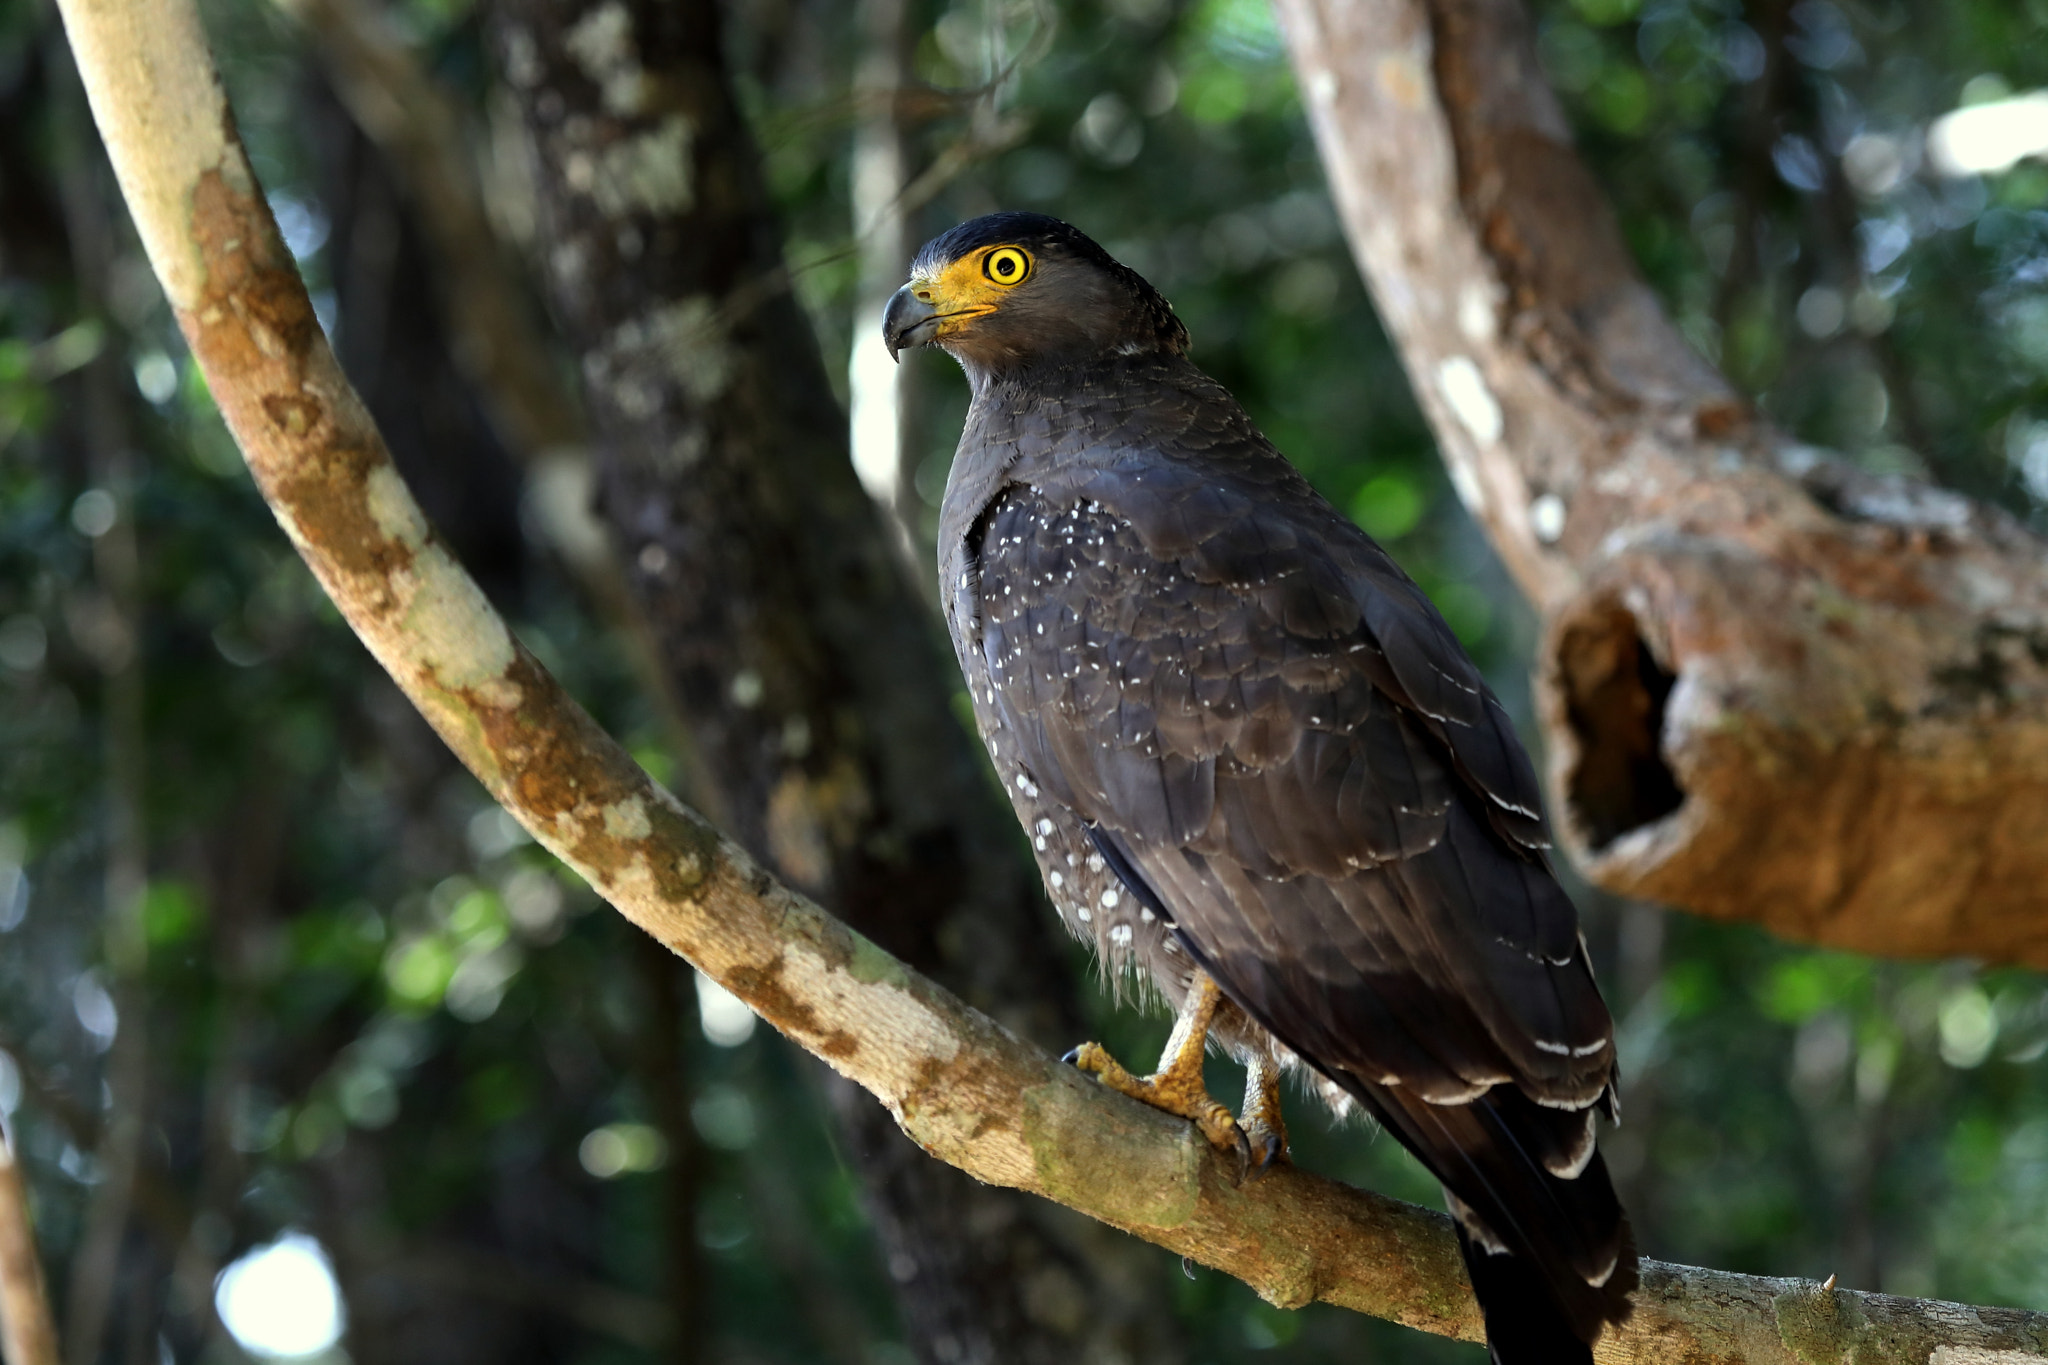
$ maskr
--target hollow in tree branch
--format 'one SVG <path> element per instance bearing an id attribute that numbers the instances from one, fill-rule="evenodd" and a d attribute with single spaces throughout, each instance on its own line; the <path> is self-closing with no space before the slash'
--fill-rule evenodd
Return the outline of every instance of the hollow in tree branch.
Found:
<path id="1" fill-rule="evenodd" d="M 351 626 L 493 796 L 625 915 L 741 997 L 773 1026 L 873 1093 L 924 1150 L 984 1181 L 1040 1194 L 1243 1280 L 1272 1303 L 1295 1308 L 1319 1299 L 1468 1341 L 1482 1330 L 1444 1217 L 1288 1168 L 1250 1185 L 1233 1185 L 1228 1164 L 1189 1125 L 1091 1083 L 891 957 L 764 873 L 750 857 L 648 779 L 520 645 L 427 526 L 327 347 L 233 130 L 191 0 L 65 0 L 62 11 L 101 126 L 148 252 L 212 390 L 279 521 Z M 2048 1359 L 2048 1315 L 1932 1303 L 1646 1262 L 1634 1320 L 1600 1346 L 1605 1361 L 1959 1360 L 1995 1350 Z"/>
<path id="2" fill-rule="evenodd" d="M 1870 477 L 1774 432 L 1688 347 L 1634 267 L 1612 211 L 1574 151 L 1562 111 L 1539 70 L 1529 20 L 1515 0 L 1277 0 L 1316 135 L 1352 244 L 1463 498 L 1545 618 L 1538 691 L 1563 829 L 1585 872 L 1608 889 L 1720 917 L 1756 920 L 1786 936 L 1896 956 L 1957 954 L 2048 966 L 2048 923 L 2037 910 L 2048 863 L 2048 546 L 1999 511 L 1908 479 Z"/>

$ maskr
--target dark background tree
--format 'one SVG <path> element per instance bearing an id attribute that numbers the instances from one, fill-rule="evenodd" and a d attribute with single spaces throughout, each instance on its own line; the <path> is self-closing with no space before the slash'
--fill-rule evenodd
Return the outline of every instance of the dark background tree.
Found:
<path id="1" fill-rule="evenodd" d="M 212 1314 L 214 1272 L 288 1226 L 313 1233 L 335 1259 L 355 1359 L 682 1358 L 946 1358 L 929 1324 L 890 1311 L 886 1283 L 918 1280 L 886 1193 L 866 1198 L 811 1065 L 648 956 L 487 801 L 343 633 L 250 491 L 119 214 L 52 17 L 17 6 L 0 27 L 0 666 L 7 761 L 0 775 L 0 1101 L 21 1141 L 72 1350 L 188 1359 L 232 1350 Z M 1540 44 L 1640 260 L 1687 332 L 1775 419 L 1880 471 L 1928 457 L 1945 480 L 2037 517 L 2033 418 L 2038 170 L 1950 181 L 1912 163 L 1920 128 L 1962 98 L 2031 85 L 2027 14 L 1989 5 L 1878 12 L 1808 2 L 1777 12 L 1615 1 L 1539 10 Z M 1308 473 L 1400 552 L 1514 696 L 1534 633 L 1450 488 L 1344 253 L 1276 30 L 1257 4 L 1006 7 L 992 2 L 905 15 L 914 82 L 890 101 L 916 168 L 911 238 L 1000 203 L 1048 208 L 1084 224 L 1174 297 L 1210 366 Z M 1653 1255 L 1985 1302 L 2048 1303 L 2044 991 L 2027 973 L 1877 962 L 1589 898 L 1589 921 L 1625 1026 L 1630 1121 L 1610 1143 Z M 637 686 L 636 650 L 543 536 L 548 508 L 461 353 L 417 193 L 321 87 L 332 53 L 268 11 L 208 15 L 260 171 L 344 355 L 434 515 L 539 653 L 648 758 L 830 901 L 878 847 L 816 816 L 837 760 L 943 774 L 965 732 L 917 743 L 871 719 L 850 669 L 805 654 L 833 623 L 756 622 L 795 660 L 787 699 L 714 632 L 662 650 L 662 612 L 721 606 L 701 594 L 644 592 L 642 612 L 671 676 L 721 675 L 732 705 L 680 686 L 691 753 L 673 744 L 669 708 Z M 825 504 L 857 517 L 803 318 L 826 356 L 846 356 L 859 286 L 851 223 L 853 128 L 875 115 L 856 78 L 852 15 L 821 5 L 728 8 L 723 44 L 634 49 L 647 70 L 743 110 L 762 149 L 766 205 L 746 197 L 748 137 L 730 114 L 723 231 L 667 244 L 680 258 L 630 274 L 661 242 L 601 241 L 612 292 L 561 289 L 577 172 L 567 154 L 520 187 L 520 58 L 606 62 L 603 23 L 526 52 L 485 42 L 485 14 L 423 3 L 378 14 L 463 114 L 499 229 L 541 259 L 563 326 L 562 374 L 595 379 L 600 468 L 630 574 L 652 583 L 762 510 L 739 455 L 701 486 L 663 457 L 602 387 L 632 309 L 702 295 L 789 408 L 749 420 L 808 426 Z M 1052 1221 L 1015 1288 L 1019 1321 L 1109 1359 L 1144 1358 L 1142 1341 L 1098 1330 L 1102 1301 L 1173 1305 L 1189 1358 L 1427 1356 L 1456 1349 L 1324 1309 L 1283 1315 L 1214 1275 L 1179 1281 L 1165 1256 Z M 964 395 L 936 364 L 910 422 L 908 511 L 933 505 Z M 1321 1171 L 1428 1197 L 1398 1152 L 1301 1123 L 1302 1160 Z M 986 940 L 945 941 L 942 897 L 893 944 L 973 991 Z M 589 101 L 581 134 L 612 142 L 604 87 L 563 68 L 528 94 L 542 129 Z M 1072 1040 L 1056 993 L 981 991 L 1048 1046 Z M 881 538 L 809 546 L 797 527 L 776 572 L 813 575 L 809 553 L 874 564 Z M 968 859 L 977 895 L 1021 896 L 1021 866 L 990 850 Z M 1094 1001 L 1089 1025 L 1138 1050 L 1164 1030 Z M 778 854 L 774 796 L 792 770 L 805 801 Z M 724 422 L 679 394 L 657 407 L 663 422 Z M 776 591 L 734 576 L 730 604 L 777 603 Z M 616 512 L 673 504 L 657 535 Z M 905 808 L 877 801 L 857 817 L 885 833 Z"/>

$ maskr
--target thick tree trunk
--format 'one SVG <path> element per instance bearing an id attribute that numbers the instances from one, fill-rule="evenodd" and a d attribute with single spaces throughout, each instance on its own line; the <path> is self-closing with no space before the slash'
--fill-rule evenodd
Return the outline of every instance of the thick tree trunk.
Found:
<path id="1" fill-rule="evenodd" d="M 849 463 L 847 428 L 805 317 L 790 291 L 755 152 L 722 69 L 716 5 L 507 0 L 496 23 L 496 43 L 531 136 L 540 189 L 538 245 L 558 323 L 583 364 L 588 404 L 599 432 L 599 499 L 695 744 L 698 767 L 684 783 L 750 850 L 882 944 L 1042 1039 L 1078 1036 L 1051 920 L 951 702 L 955 676 L 891 550 L 888 531 Z M 861 1168 L 908 1332 L 928 1362 L 1065 1360 L 1120 1320 L 1101 1267 L 1090 1274 L 1083 1312 L 1045 1315 L 1028 1289 L 1035 1268 L 1070 1258 L 1027 1205 L 933 1165 L 904 1140 L 884 1111 L 865 1100 L 837 1105 L 849 1155 Z"/>
<path id="2" fill-rule="evenodd" d="M 1607 888 L 1829 944 L 1892 955 L 1964 954 L 2048 966 L 2048 924 L 2037 911 L 2048 864 L 2048 548 L 2001 512 L 1908 480 L 1868 476 L 1774 432 L 1686 345 L 1634 268 L 1612 212 L 1574 151 L 1562 112 L 1541 74 L 1527 17 L 1513 0 L 1276 0 L 1337 202 L 1387 328 L 1397 342 L 1460 493 L 1546 621 L 1537 686 L 1562 832 L 1590 878 Z"/>

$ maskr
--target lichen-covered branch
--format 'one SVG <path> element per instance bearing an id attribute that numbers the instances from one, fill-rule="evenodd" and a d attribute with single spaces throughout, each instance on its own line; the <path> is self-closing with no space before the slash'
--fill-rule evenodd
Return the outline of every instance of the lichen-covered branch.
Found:
<path id="1" fill-rule="evenodd" d="M 2048 966 L 2039 888 L 2048 874 L 2048 546 L 1998 511 L 1909 480 L 1868 477 L 1775 433 L 1687 346 L 1635 269 L 1611 211 L 1576 153 L 1517 0 L 1277 0 L 1311 118 L 1348 235 L 1461 494 L 1546 620 L 1537 680 L 1562 825 L 1583 869 L 1608 889 L 1723 917 L 1756 920 L 1785 935 L 1895 956 L 1952 953 Z"/>
<path id="2" fill-rule="evenodd" d="M 104 136 L 150 257 L 213 391 L 279 521 L 358 635 L 496 798 L 627 917 L 733 990 L 778 1029 L 872 1092 L 925 1151 L 985 1181 L 1038 1193 L 1234 1276 L 1284 1307 L 1326 1301 L 1471 1341 L 1481 1328 L 1443 1217 L 1288 1168 L 1244 1187 L 1190 1126 L 1098 1087 L 934 985 L 786 888 L 642 773 L 520 645 L 427 526 L 328 349 L 233 131 L 191 0 L 64 0 L 63 13 Z M 2048 1354 L 2048 1317 L 2014 1310 L 1972 1309 L 1650 1264 L 1634 1322 L 1602 1347 L 1602 1359 L 1791 1362 L 1856 1354 L 1861 1361 L 2029 1360 Z"/>

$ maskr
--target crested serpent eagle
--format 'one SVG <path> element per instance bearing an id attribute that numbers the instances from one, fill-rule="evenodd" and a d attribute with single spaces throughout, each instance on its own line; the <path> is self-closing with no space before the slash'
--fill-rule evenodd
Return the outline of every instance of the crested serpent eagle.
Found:
<path id="1" fill-rule="evenodd" d="M 1595 1143 L 1594 1114 L 1616 1111 L 1613 1025 L 1595 984 L 1573 905 L 1553 877 L 1535 773 L 1502 708 L 1427 597 L 1373 540 L 1325 501 L 1256 429 L 1233 397 L 1187 359 L 1188 334 L 1161 294 L 1072 226 L 1039 214 L 1000 213 L 963 224 L 925 245 L 885 316 L 890 351 L 935 343 L 963 365 L 974 395 L 943 500 L 938 549 L 943 607 L 984 740 L 1065 924 L 1113 967 L 1147 975 L 1181 1014 L 1157 1073 L 1140 1079 L 1092 1043 L 1069 1057 L 1109 1085 L 1190 1119 L 1253 1176 L 1285 1157 L 1278 1076 L 1303 1067 L 1333 1103 L 1363 1107 L 1441 1180 L 1498 1363 L 1586 1362 L 1603 1327 L 1626 1318 L 1637 1265 L 1626 1221 Z M 1241 1118 L 1206 1095 L 1200 1062 L 1211 1035 L 1248 1066 Z"/>

